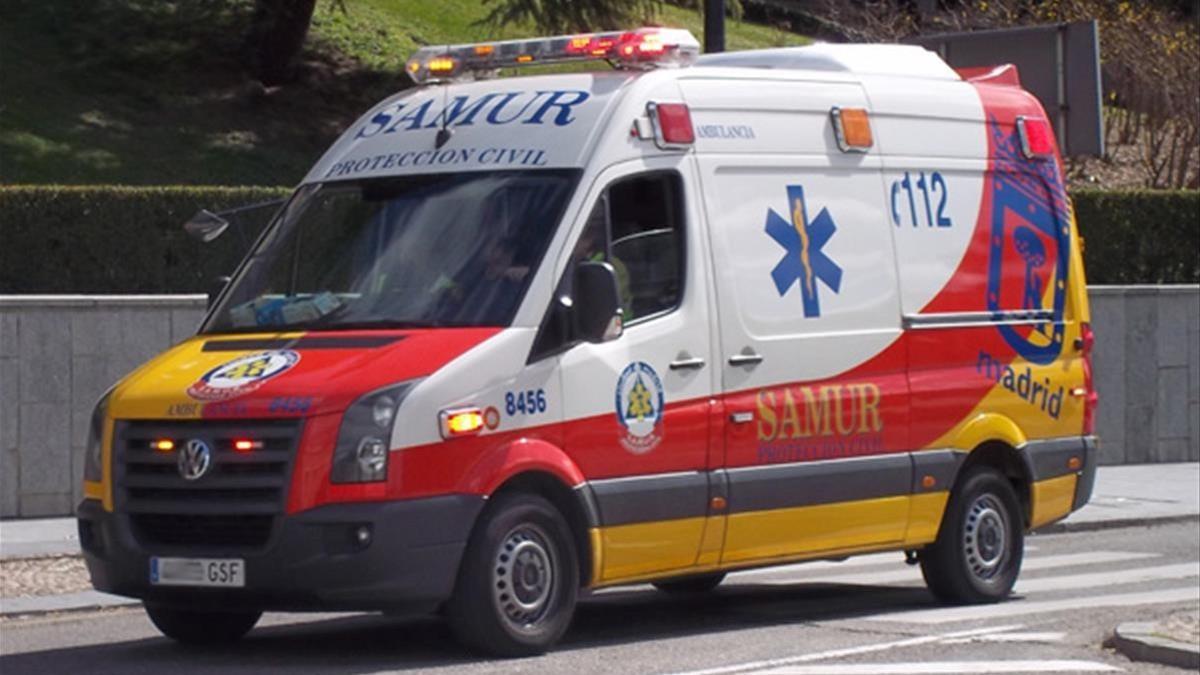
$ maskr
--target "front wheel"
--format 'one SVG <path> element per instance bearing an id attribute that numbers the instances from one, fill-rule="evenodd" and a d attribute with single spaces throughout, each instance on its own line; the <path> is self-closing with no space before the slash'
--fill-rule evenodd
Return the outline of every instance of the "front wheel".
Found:
<path id="1" fill-rule="evenodd" d="M 1018 501 L 1012 486 L 1004 476 L 987 467 L 978 467 L 970 470 L 952 493 L 936 541 L 920 553 L 922 573 L 928 587 L 938 599 L 948 603 L 969 604 L 996 602 L 1008 596 L 1016 582 L 1023 556 L 1023 521 Z"/>
<path id="2" fill-rule="evenodd" d="M 146 603 L 145 610 L 152 622 L 162 634 L 180 643 L 192 645 L 210 645 L 231 643 L 240 639 L 252 629 L 263 613 L 259 611 L 236 612 L 216 611 L 200 611 Z"/>
<path id="3" fill-rule="evenodd" d="M 552 504 L 537 495 L 515 494 L 498 497 L 485 513 L 467 547 L 454 593 L 446 609 L 450 625 L 461 642 L 483 652 L 504 656 L 528 656 L 542 653 L 555 644 L 568 627 L 575 608 L 579 583 L 579 568 L 573 539 L 565 520 Z"/>

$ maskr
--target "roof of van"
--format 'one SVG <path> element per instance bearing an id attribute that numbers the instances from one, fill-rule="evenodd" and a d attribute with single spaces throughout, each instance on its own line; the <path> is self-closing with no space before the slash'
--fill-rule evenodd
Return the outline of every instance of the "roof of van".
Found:
<path id="1" fill-rule="evenodd" d="M 859 75 L 880 75 L 913 78 L 948 80 L 961 80 L 960 76 L 935 53 L 917 45 L 871 44 L 835 44 L 820 43 L 808 46 L 720 53 L 700 56 L 695 67 L 711 66 L 842 72 Z"/>

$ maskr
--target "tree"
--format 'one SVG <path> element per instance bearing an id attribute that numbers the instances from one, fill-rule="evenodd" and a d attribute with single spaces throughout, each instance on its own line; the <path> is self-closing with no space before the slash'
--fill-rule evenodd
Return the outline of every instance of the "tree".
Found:
<path id="1" fill-rule="evenodd" d="M 272 86 L 287 82 L 294 77 L 296 61 L 303 48 L 317 0 L 256 0 L 251 26 L 245 45 L 252 70 L 265 85 Z"/>

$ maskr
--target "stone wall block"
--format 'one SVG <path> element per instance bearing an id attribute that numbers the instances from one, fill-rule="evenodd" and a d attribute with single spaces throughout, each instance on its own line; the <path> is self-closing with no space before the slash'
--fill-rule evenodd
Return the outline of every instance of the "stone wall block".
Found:
<path id="1" fill-rule="evenodd" d="M 0 358 L 14 356 L 18 353 L 18 315 L 9 311 L 11 310 L 0 309 Z"/>
<path id="2" fill-rule="evenodd" d="M 1096 430 L 1101 439 L 1099 460 L 1101 464 L 1122 464 L 1125 460 L 1125 412 L 1126 402 L 1124 381 L 1125 377 L 1125 299 L 1123 294 L 1105 292 L 1093 295 L 1090 303 L 1092 323 L 1096 341 L 1093 356 L 1093 383 L 1099 395 L 1098 407 L 1096 413 Z"/>
<path id="3" fill-rule="evenodd" d="M 1168 463 L 1183 462 L 1188 461 L 1188 439 L 1184 438 L 1171 439 L 1158 439 L 1157 446 L 1154 455 L 1154 462 Z"/>
<path id="4" fill-rule="evenodd" d="M 20 405 L 20 365 L 18 360 L 14 358 L 0 358 L 0 451 L 17 448 Z"/>
<path id="5" fill-rule="evenodd" d="M 116 380 L 109 378 L 109 359 L 101 355 L 74 356 L 72 365 L 71 414 L 71 445 L 78 447 L 85 446 L 91 414 L 98 400 Z"/>
<path id="6" fill-rule="evenodd" d="M 71 320 L 72 342 L 72 355 L 77 356 L 87 355 L 104 356 L 109 355 L 122 344 L 122 317 L 110 307 L 82 307 L 73 310 Z"/>
<path id="7" fill-rule="evenodd" d="M 8 518 L 19 515 L 19 474 L 20 470 L 19 463 L 20 457 L 15 447 L 11 448 L 0 448 L 0 517 Z"/>
<path id="8" fill-rule="evenodd" d="M 71 504 L 77 504 L 83 499 L 83 479 L 84 467 L 86 456 L 86 446 L 76 446 L 71 449 L 71 463 L 72 469 L 71 492 Z"/>
<path id="9" fill-rule="evenodd" d="M 1157 435 L 1158 439 L 1186 439 L 1189 433 L 1188 417 L 1187 382 L 1186 367 L 1160 368 L 1158 382 L 1159 386 L 1156 409 Z"/>
<path id="10" fill-rule="evenodd" d="M 1125 411 L 1125 442 L 1124 462 L 1134 464 L 1145 463 L 1153 461 L 1153 452 L 1156 443 L 1155 430 L 1155 418 L 1153 404 L 1149 405 L 1128 406 Z"/>
<path id="11" fill-rule="evenodd" d="M 122 349 L 115 361 L 123 370 L 123 374 L 131 371 L 149 359 L 165 350 L 172 345 L 170 312 L 159 309 L 144 309 L 122 308 L 119 312 L 121 323 L 121 333 L 120 342 Z"/>
<path id="12" fill-rule="evenodd" d="M 19 431 L 20 465 L 20 485 L 22 504 L 27 494 L 69 494 L 71 470 L 70 416 L 66 404 L 38 403 L 28 403 L 21 406 L 21 419 Z"/>
<path id="13" fill-rule="evenodd" d="M 204 308 L 188 308 L 184 309 L 171 309 L 171 343 L 176 344 L 194 335 L 198 329 L 205 313 Z"/>
<path id="14" fill-rule="evenodd" d="M 1190 306 L 1193 302 L 1193 298 L 1185 294 L 1173 292 L 1164 292 L 1159 294 L 1157 311 L 1159 324 L 1159 328 L 1156 332 L 1158 340 L 1158 363 L 1160 367 L 1186 366 L 1188 362 L 1188 323 Z"/>
<path id="15" fill-rule="evenodd" d="M 20 364 L 20 400 L 22 404 L 35 403 L 69 403 L 71 355 L 71 316 L 69 311 L 51 311 L 31 311 L 21 316 L 19 336 Z"/>
<path id="16" fill-rule="evenodd" d="M 1189 406 L 1189 444 L 1188 461 L 1200 461 L 1200 402 L 1191 402 Z"/>
<path id="17" fill-rule="evenodd" d="M 74 510 L 70 493 L 64 492 L 60 493 L 39 493 L 22 495 L 20 505 L 20 517 L 46 517 L 70 515 Z"/>

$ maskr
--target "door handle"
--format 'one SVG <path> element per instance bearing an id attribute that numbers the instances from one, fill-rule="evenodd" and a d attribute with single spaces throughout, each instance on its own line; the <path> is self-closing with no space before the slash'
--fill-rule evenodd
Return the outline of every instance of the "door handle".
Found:
<path id="1" fill-rule="evenodd" d="M 741 353 L 730 356 L 728 360 L 729 364 L 733 366 L 754 365 L 762 362 L 764 358 L 761 354 L 753 352 Z"/>
<path id="2" fill-rule="evenodd" d="M 730 421 L 735 424 L 745 424 L 754 421 L 754 413 L 751 411 L 738 411 L 740 412 L 735 412 L 730 415 Z"/>
<path id="3" fill-rule="evenodd" d="M 696 369 L 702 368 L 705 364 L 705 360 L 700 357 L 689 357 L 684 355 L 680 355 L 681 357 L 669 363 L 669 369 L 673 370 Z"/>

